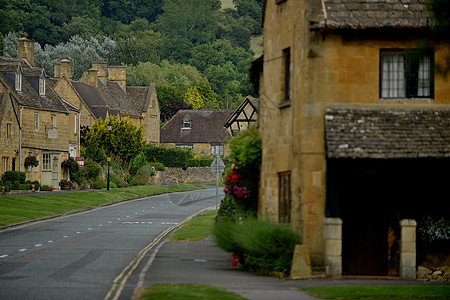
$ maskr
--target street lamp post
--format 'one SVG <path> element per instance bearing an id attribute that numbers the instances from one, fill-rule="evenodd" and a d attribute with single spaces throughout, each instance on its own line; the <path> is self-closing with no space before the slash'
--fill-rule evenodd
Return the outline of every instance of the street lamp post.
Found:
<path id="1" fill-rule="evenodd" d="M 108 127 L 108 138 L 109 156 L 107 157 L 108 165 L 107 183 L 107 188 L 108 192 L 110 188 L 110 157 L 111 149 L 110 151 L 111 146 L 110 137 L 112 129 L 112 125 L 110 120 L 109 122 Z"/>

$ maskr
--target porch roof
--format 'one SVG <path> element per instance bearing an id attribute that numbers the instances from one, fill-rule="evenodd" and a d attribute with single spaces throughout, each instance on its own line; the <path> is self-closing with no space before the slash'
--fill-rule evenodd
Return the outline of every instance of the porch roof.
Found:
<path id="1" fill-rule="evenodd" d="M 423 157 L 438 158 L 450 157 L 450 105 L 440 106 L 436 105 L 432 107 L 361 107 L 327 106 L 325 112 L 325 145 L 328 158 L 375 158 L 379 159 L 398 158 L 419 158 Z"/>

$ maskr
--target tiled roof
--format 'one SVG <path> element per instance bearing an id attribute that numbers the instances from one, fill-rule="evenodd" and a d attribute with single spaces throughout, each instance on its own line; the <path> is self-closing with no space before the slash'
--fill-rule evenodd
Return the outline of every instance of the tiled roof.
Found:
<path id="1" fill-rule="evenodd" d="M 413 29 L 424 28 L 429 25 L 429 14 L 425 6 L 426 0 L 324 0 L 324 8 L 325 19 L 312 25 L 312 29 L 323 29 L 327 30 L 340 29 L 365 29 L 388 28 L 394 28 Z"/>
<path id="2" fill-rule="evenodd" d="M 30 81 L 33 77 L 38 77 L 42 74 L 43 70 L 39 68 L 30 68 L 28 64 L 26 64 L 24 60 L 11 58 L 0 57 L 0 72 L 7 73 L 16 72 L 19 64 L 22 66 L 23 73 L 22 86 L 22 91 L 16 93 L 18 100 L 19 98 L 20 105 L 31 108 L 68 113 L 66 106 L 62 102 L 59 96 L 54 91 L 46 81 L 45 96 L 41 96 L 37 90 Z M 10 81 L 6 80 L 7 84 L 10 86 L 11 90 L 15 91 L 15 87 L 13 87 Z"/>
<path id="3" fill-rule="evenodd" d="M 160 137 L 161 143 L 223 143 L 226 138 L 231 137 L 229 133 L 225 128 L 224 125 L 229 117 L 233 112 L 232 110 L 180 110 L 161 128 Z M 191 122 L 191 128 L 189 129 L 182 128 L 183 120 L 188 118 Z"/>
<path id="4" fill-rule="evenodd" d="M 151 98 L 152 94 L 155 90 L 154 88 L 154 84 L 149 85 L 151 86 L 127 86 L 127 95 L 130 100 L 134 105 L 138 111 L 142 112 L 146 112 L 150 105 Z"/>
<path id="5" fill-rule="evenodd" d="M 98 89 L 102 96 L 112 108 L 118 110 L 122 113 L 132 115 L 140 116 L 141 113 L 133 103 L 133 102 L 128 99 L 126 92 L 117 81 L 107 81 L 105 85 L 102 80 L 98 80 Z"/>
<path id="6" fill-rule="evenodd" d="M 325 118 L 325 128 L 327 156 L 331 158 L 409 158 L 428 157 L 435 158 L 450 157 L 450 106 L 404 108 L 406 107 L 361 108 L 341 107 L 326 107 Z"/>
<path id="7" fill-rule="evenodd" d="M 110 115 L 118 115 L 118 110 L 110 109 L 107 103 L 103 99 L 96 87 L 90 85 L 82 82 L 72 81 L 71 83 L 85 103 L 94 114 L 96 118 L 101 118 L 105 121 L 108 111 Z"/>

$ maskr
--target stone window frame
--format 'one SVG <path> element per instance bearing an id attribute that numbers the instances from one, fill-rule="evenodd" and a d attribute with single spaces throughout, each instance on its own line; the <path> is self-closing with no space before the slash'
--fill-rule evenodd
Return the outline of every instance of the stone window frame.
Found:
<path id="1" fill-rule="evenodd" d="M 40 96 L 45 96 L 46 92 L 45 81 L 45 76 L 43 72 L 39 79 L 39 92 Z"/>
<path id="2" fill-rule="evenodd" d="M 52 170 L 52 156 L 50 152 L 46 152 L 42 153 L 42 170 L 46 170 L 47 171 Z"/>
<path id="3" fill-rule="evenodd" d="M 279 185 L 279 223 L 284 224 L 291 224 L 291 211 L 292 201 L 291 178 L 291 170 L 286 172 L 282 172 L 278 173 Z"/>
<path id="4" fill-rule="evenodd" d="M 12 125 L 11 123 L 7 123 L 6 126 L 6 137 L 7 139 L 11 139 L 12 137 Z"/>
<path id="5" fill-rule="evenodd" d="M 432 47 L 427 49 L 380 49 L 379 70 L 379 98 L 383 100 L 390 99 L 434 99 L 434 83 L 435 59 L 434 55 L 435 51 Z M 397 87 L 403 94 L 397 96 L 383 95 L 383 89 L 396 89 L 391 87 L 384 87 L 384 67 L 385 59 L 389 56 L 393 56 L 402 57 L 403 62 L 401 63 L 403 68 L 398 69 L 398 72 L 403 74 L 403 78 L 400 78 L 404 87 Z M 420 61 L 424 58 L 429 58 L 429 65 L 428 63 L 429 71 L 428 78 L 422 79 L 428 82 L 429 91 L 427 95 L 418 95 L 419 91 L 414 91 L 419 89 L 419 78 Z M 390 79 L 390 83 L 396 79 Z"/>
<path id="6" fill-rule="evenodd" d="M 75 112 L 74 117 L 74 135 L 77 135 L 78 131 L 78 127 L 77 123 L 78 123 L 77 115 Z"/>
<path id="7" fill-rule="evenodd" d="M 15 89 L 17 92 L 21 92 L 22 90 L 22 85 L 23 75 L 20 67 L 19 67 L 16 74 L 15 75 Z"/>
<path id="8" fill-rule="evenodd" d="M 40 113 L 36 112 L 34 114 L 34 122 L 35 132 L 39 132 L 39 114 Z"/>
<path id="9" fill-rule="evenodd" d="M 282 73 L 283 83 L 282 88 L 283 98 L 280 103 L 278 107 L 283 108 L 289 106 L 290 106 L 291 94 L 291 60 L 291 49 L 292 48 L 288 47 L 282 50 Z"/>
<path id="10" fill-rule="evenodd" d="M 50 126 L 51 130 L 56 130 L 56 115 L 51 115 L 51 121 Z"/>

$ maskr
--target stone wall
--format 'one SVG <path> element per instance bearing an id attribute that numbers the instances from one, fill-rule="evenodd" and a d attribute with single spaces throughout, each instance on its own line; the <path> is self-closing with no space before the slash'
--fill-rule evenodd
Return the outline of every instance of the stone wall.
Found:
<path id="1" fill-rule="evenodd" d="M 216 174 L 213 174 L 210 167 L 191 167 L 184 170 L 181 168 L 176 168 L 166 167 L 164 173 L 165 180 L 168 182 L 186 183 L 209 182 L 216 182 Z"/>

